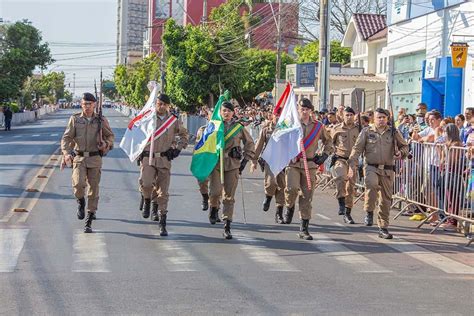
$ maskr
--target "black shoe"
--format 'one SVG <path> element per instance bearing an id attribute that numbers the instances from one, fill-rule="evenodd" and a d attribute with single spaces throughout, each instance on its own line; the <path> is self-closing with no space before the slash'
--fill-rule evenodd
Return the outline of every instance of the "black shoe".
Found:
<path id="1" fill-rule="evenodd" d="M 140 213 L 143 209 L 144 203 L 144 197 L 142 193 L 141 195 L 141 199 L 140 200 L 139 207 Z"/>
<path id="2" fill-rule="evenodd" d="M 373 212 L 367 212 L 366 216 L 364 220 L 365 225 L 368 226 L 372 226 L 373 224 Z"/>
<path id="3" fill-rule="evenodd" d="M 87 216 L 85 222 L 84 233 L 92 233 L 92 230 L 91 225 L 93 220 L 92 218 L 94 214 L 89 212 L 88 211 Z"/>
<path id="4" fill-rule="evenodd" d="M 143 218 L 149 218 L 150 214 L 151 200 L 149 199 L 144 199 L 144 205 L 142 213 Z"/>
<path id="5" fill-rule="evenodd" d="M 151 220 L 154 221 L 159 221 L 158 210 L 158 204 L 156 203 L 152 203 L 152 213 Z"/>
<path id="6" fill-rule="evenodd" d="M 203 211 L 207 211 L 209 208 L 209 195 L 207 194 L 202 194 L 202 209 Z"/>
<path id="7" fill-rule="evenodd" d="M 379 235 L 378 233 L 379 238 L 388 239 L 393 239 L 393 235 L 389 233 L 387 229 L 385 228 L 380 228 L 379 231 Z"/>
<path id="8" fill-rule="evenodd" d="M 232 239 L 232 235 L 230 230 L 231 226 L 231 221 L 229 220 L 225 220 L 224 229 L 223 237 L 226 239 Z"/>
<path id="9" fill-rule="evenodd" d="M 168 236 L 168 233 L 166 229 L 166 222 L 167 216 L 165 213 L 164 215 L 160 215 L 159 220 L 160 236 Z"/>
<path id="10" fill-rule="evenodd" d="M 277 206 L 277 209 L 275 215 L 275 223 L 280 224 L 284 224 L 283 213 L 283 206 Z"/>
<path id="11" fill-rule="evenodd" d="M 269 210 L 270 205 L 272 198 L 272 196 L 265 195 L 267 196 L 266 197 L 263 203 L 263 211 L 266 212 Z"/>
<path id="12" fill-rule="evenodd" d="M 355 223 L 352 217 L 351 216 L 351 208 L 346 208 L 345 211 L 345 213 L 343 217 L 344 222 L 348 224 L 353 224 Z"/>
<path id="13" fill-rule="evenodd" d="M 345 213 L 345 197 L 340 197 L 342 198 L 338 198 L 338 202 L 339 208 L 338 215 L 344 215 Z"/>
<path id="14" fill-rule="evenodd" d="M 77 217 L 79 220 L 83 220 L 85 217 L 85 198 L 83 197 L 78 199 L 77 200 L 78 206 L 77 213 Z"/>
<path id="15" fill-rule="evenodd" d="M 293 216 L 295 210 L 295 206 L 291 207 L 287 207 L 286 211 L 284 215 L 284 223 L 287 224 L 291 224 Z"/>
<path id="16" fill-rule="evenodd" d="M 216 224 L 218 215 L 218 208 L 216 207 L 211 207 L 211 208 L 209 212 L 209 220 L 212 225 Z"/>
<path id="17" fill-rule="evenodd" d="M 92 220 L 96 220 L 97 218 L 96 217 L 96 213 L 95 212 L 91 214 L 93 215 L 91 216 L 92 218 Z"/>
<path id="18" fill-rule="evenodd" d="M 309 224 L 309 220 L 301 220 L 301 222 L 300 231 L 298 235 L 300 239 L 309 240 L 313 240 L 313 238 L 309 233 L 308 228 Z"/>

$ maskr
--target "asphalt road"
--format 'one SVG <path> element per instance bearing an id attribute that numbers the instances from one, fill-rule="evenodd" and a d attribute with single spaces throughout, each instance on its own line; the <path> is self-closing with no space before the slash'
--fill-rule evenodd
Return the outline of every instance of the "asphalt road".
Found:
<path id="1" fill-rule="evenodd" d="M 310 242 L 297 239 L 298 223 L 277 226 L 273 220 L 273 206 L 267 214 L 262 211 L 263 181 L 261 173 L 245 174 L 243 181 L 243 199 L 240 185 L 236 195 L 236 213 L 233 228 L 234 239 L 229 241 L 222 238 L 222 225 L 209 225 L 206 213 L 200 210 L 200 197 L 196 181 L 190 173 L 191 147 L 173 162 L 168 219 L 169 237 L 160 237 L 157 223 L 142 218 L 138 210 L 138 169 L 117 146 L 129 120 L 113 110 L 104 111 L 116 135 L 116 147 L 104 160 L 98 218 L 93 224 L 94 234 L 82 234 L 83 223 L 75 215 L 76 204 L 71 187 L 71 169 L 59 170 L 57 151 L 60 139 L 71 111 L 62 110 L 31 125 L 13 126 L 11 132 L 0 131 L 0 315 L 143 315 L 147 314 L 208 315 L 238 314 L 249 315 L 442 315 L 474 315 L 474 247 L 464 248 L 465 239 L 457 234 L 444 232 L 428 235 L 428 227 L 416 230 L 416 224 L 403 218 L 392 222 L 392 230 L 397 239 L 385 242 L 377 237 L 376 228 L 361 225 L 363 214 L 359 203 L 354 210 L 354 218 L 359 224 L 347 226 L 337 214 L 337 203 L 330 190 L 315 192 L 310 231 L 316 239 Z M 246 208 L 246 225 L 243 219 L 243 200 Z"/>

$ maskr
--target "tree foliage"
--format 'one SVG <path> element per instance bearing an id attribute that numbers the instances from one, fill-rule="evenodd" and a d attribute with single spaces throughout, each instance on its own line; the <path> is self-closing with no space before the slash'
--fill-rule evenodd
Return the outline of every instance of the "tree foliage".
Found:
<path id="1" fill-rule="evenodd" d="M 67 92 L 65 89 L 65 74 L 62 72 L 51 72 L 44 75 L 28 77 L 25 81 L 21 93 L 22 101 L 24 106 L 30 108 L 34 99 L 39 100 L 40 98 L 44 101 L 50 103 L 56 103 L 60 99 L 66 98 Z"/>
<path id="2" fill-rule="evenodd" d="M 297 63 L 314 62 L 319 62 L 319 41 L 314 41 L 302 46 L 298 46 L 294 49 L 297 56 Z M 340 41 L 331 41 L 330 46 L 330 61 L 339 63 L 346 64 L 350 63 L 351 52 L 351 48 L 341 47 Z"/>
<path id="3" fill-rule="evenodd" d="M 20 91 L 24 82 L 36 67 L 43 69 L 53 61 L 51 57 L 49 48 L 47 44 L 42 42 L 42 37 L 40 31 L 34 27 L 26 20 L 1 28 L 4 31 L 0 34 L 2 43 L 0 47 L 0 101 L 16 97 L 20 95 Z"/>
<path id="4" fill-rule="evenodd" d="M 149 91 L 147 85 L 150 80 L 158 80 L 160 75 L 159 66 L 160 59 L 154 54 L 140 61 L 129 67 L 122 65 L 117 66 L 114 73 L 114 81 L 116 90 L 125 100 L 127 104 L 137 107 L 142 107 L 145 103 L 149 95 Z"/>

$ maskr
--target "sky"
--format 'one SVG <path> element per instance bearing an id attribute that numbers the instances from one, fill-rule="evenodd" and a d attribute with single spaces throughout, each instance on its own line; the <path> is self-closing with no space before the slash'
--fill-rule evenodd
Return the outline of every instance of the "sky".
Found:
<path id="1" fill-rule="evenodd" d="M 99 80 L 100 70 L 102 66 L 104 79 L 112 79 L 116 55 L 117 5 L 117 0 L 0 0 L 0 17 L 11 22 L 26 19 L 32 22 L 33 26 L 41 31 L 44 43 L 48 41 L 52 56 L 56 61 L 44 72 L 55 71 L 63 71 L 66 75 L 66 86 L 70 85 L 69 89 L 72 93 L 73 87 L 73 74 L 75 74 L 75 95 L 79 96 L 86 91 L 94 92 L 94 79 Z"/>

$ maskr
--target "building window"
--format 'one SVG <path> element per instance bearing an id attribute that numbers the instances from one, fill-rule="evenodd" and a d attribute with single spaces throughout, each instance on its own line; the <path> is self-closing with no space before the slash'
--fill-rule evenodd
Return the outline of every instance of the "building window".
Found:
<path id="1" fill-rule="evenodd" d="M 393 105 L 396 109 L 402 107 L 407 108 L 409 113 L 414 113 L 416 105 L 421 101 L 421 87 L 422 63 L 425 58 L 425 51 L 413 54 L 394 57 L 392 83 Z"/>
<path id="2" fill-rule="evenodd" d="M 382 73 L 383 71 L 383 58 L 380 58 L 379 61 L 379 73 Z"/>
<path id="3" fill-rule="evenodd" d="M 384 60 L 384 65 L 383 69 L 384 69 L 383 73 L 387 73 L 388 71 L 388 66 L 387 57 L 385 57 Z"/>
<path id="4" fill-rule="evenodd" d="M 159 0 L 155 2 L 155 18 L 160 19 L 166 19 L 170 17 L 170 1 L 168 0 Z"/>

